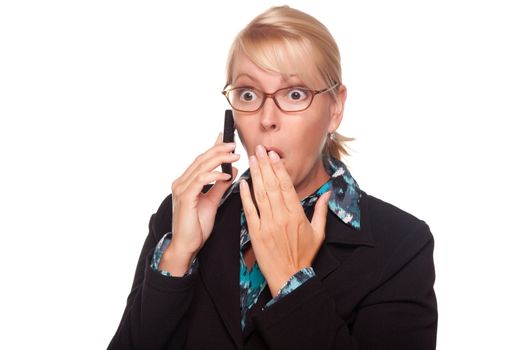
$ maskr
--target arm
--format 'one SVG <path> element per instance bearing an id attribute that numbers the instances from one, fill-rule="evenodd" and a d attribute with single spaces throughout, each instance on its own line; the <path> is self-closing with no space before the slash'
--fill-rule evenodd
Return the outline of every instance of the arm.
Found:
<path id="1" fill-rule="evenodd" d="M 437 305 L 433 287 L 434 279 L 433 250 L 434 242 L 428 226 L 425 224 L 418 227 L 416 234 L 409 234 L 397 247 L 385 264 L 384 271 L 377 287 L 359 304 L 355 320 L 348 324 L 338 315 L 335 302 L 315 275 L 290 294 L 254 318 L 254 323 L 270 349 L 288 349 L 292 348 L 311 349 L 435 349 L 437 325 Z"/>
<path id="2" fill-rule="evenodd" d="M 108 349 L 163 349 L 167 348 L 182 349 L 185 341 L 186 329 L 184 316 L 191 303 L 196 273 L 183 277 L 177 277 L 165 276 L 150 267 L 155 246 L 161 238 L 156 223 L 165 219 L 171 209 L 171 201 L 169 195 L 161 205 L 156 214 L 152 215 L 149 224 L 149 233 L 144 244 L 139 258 L 131 291 L 127 299 L 127 303 L 119 326 L 110 344 Z"/>
<path id="3" fill-rule="evenodd" d="M 182 349 L 185 343 L 187 331 L 186 313 L 191 304 L 197 273 L 185 275 L 195 257 L 212 232 L 218 207 L 225 192 L 230 186 L 237 173 L 237 168 L 232 167 L 232 175 L 213 171 L 218 166 L 223 163 L 232 163 L 238 160 L 240 155 L 232 153 L 235 148 L 235 143 L 223 143 L 220 133 L 215 144 L 205 152 L 199 155 L 180 177 L 173 181 L 171 194 L 164 200 L 159 209 L 150 219 L 149 232 L 139 258 L 132 287 L 120 325 L 110 344 L 108 349 Z M 166 248 L 159 261 L 159 269 L 170 272 L 173 276 L 166 276 L 151 267 L 154 246 L 161 238 L 160 234 L 168 231 L 177 232 L 172 241 Z"/>
<path id="4" fill-rule="evenodd" d="M 169 232 L 164 235 L 156 246 L 152 257 L 150 266 L 153 270 L 158 271 L 165 276 L 174 276 L 170 272 L 160 269 L 160 264 L 162 257 L 171 241 L 172 235 L 173 233 Z M 182 277 L 184 277 L 193 274 L 196 270 L 198 266 L 198 261 L 195 256 L 191 265 Z"/>

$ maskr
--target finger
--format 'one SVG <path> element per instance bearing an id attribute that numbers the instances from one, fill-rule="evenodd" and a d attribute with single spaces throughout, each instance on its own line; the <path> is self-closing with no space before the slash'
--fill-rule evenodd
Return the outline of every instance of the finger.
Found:
<path id="1" fill-rule="evenodd" d="M 258 215 L 257 210 L 252 199 L 249 187 L 247 182 L 245 179 L 241 179 L 240 184 L 240 194 L 243 208 L 245 216 L 249 231 L 252 236 L 256 235 L 259 229 L 260 225 L 260 220 Z"/>
<path id="2" fill-rule="evenodd" d="M 328 201 L 332 192 L 330 190 L 319 197 L 316 204 L 314 209 L 314 213 L 312 218 L 311 223 L 315 233 L 319 235 L 318 239 L 319 238 L 324 239 L 325 231 L 326 220 L 328 208 Z"/>
<path id="3" fill-rule="evenodd" d="M 216 145 L 222 142 L 223 137 L 223 133 L 221 132 L 219 132 L 219 134 L 216 140 L 215 145 Z"/>
<path id="4" fill-rule="evenodd" d="M 216 154 L 212 157 L 199 159 L 189 167 L 183 175 L 176 180 L 177 184 L 177 187 L 179 187 L 180 191 L 183 191 L 194 181 L 195 177 L 202 173 L 208 173 L 212 171 L 217 168 L 220 164 L 225 163 L 232 163 L 237 161 L 241 158 L 239 154 L 222 152 Z"/>
<path id="5" fill-rule="evenodd" d="M 200 163 L 205 161 L 210 158 L 206 155 L 213 153 L 215 151 L 232 152 L 235 148 L 235 143 L 222 143 L 222 137 L 223 133 L 220 131 L 214 145 L 204 153 L 197 156 L 190 166 L 185 170 L 183 174 L 179 176 L 180 182 L 184 182 L 187 178 L 196 168 Z"/>
<path id="6" fill-rule="evenodd" d="M 231 163 L 236 161 L 240 159 L 240 154 L 228 152 L 228 148 L 217 150 L 207 153 L 198 156 L 194 162 L 179 179 L 179 182 L 184 182 L 194 177 L 196 173 L 209 172 L 215 169 L 223 163 Z"/>
<path id="7" fill-rule="evenodd" d="M 196 157 L 192 163 L 179 178 L 183 182 L 195 172 L 197 168 L 203 164 L 207 163 L 219 154 L 223 153 L 225 154 L 229 154 L 234 151 L 236 146 L 235 143 L 220 143 L 222 142 L 216 144 L 212 147 Z M 221 164 L 219 163 L 214 166 L 211 170 L 215 169 L 215 168 Z"/>
<path id="8" fill-rule="evenodd" d="M 231 184 L 235 179 L 238 173 L 238 169 L 236 167 L 232 167 L 232 176 L 229 180 L 221 181 L 217 181 L 208 191 L 205 195 L 214 205 L 218 206 L 224 194 Z"/>
<path id="9" fill-rule="evenodd" d="M 294 186 L 292 181 L 285 167 L 278 154 L 274 151 L 270 151 L 269 156 L 271 160 L 274 172 L 279 182 L 280 190 L 284 203 L 286 207 L 289 212 L 303 211 L 301 204 Z"/>
<path id="10" fill-rule="evenodd" d="M 195 199 L 195 202 L 192 204 L 196 204 L 197 197 L 201 193 L 204 186 L 214 181 L 226 181 L 230 180 L 231 176 L 229 174 L 223 173 L 219 171 L 213 171 L 215 172 L 203 173 L 199 174 L 179 197 L 183 196 L 188 198 Z M 189 200 L 188 203 L 192 203 Z"/>
<path id="11" fill-rule="evenodd" d="M 253 190 L 258 209 L 259 209 L 260 217 L 263 220 L 272 220 L 272 212 L 269 200 L 263 181 L 261 172 L 258 161 L 255 155 L 251 155 L 249 163 L 251 176 L 252 180 Z"/>
<path id="12" fill-rule="evenodd" d="M 264 147 L 259 144 L 256 148 L 256 152 L 262 179 L 264 186 L 270 205 L 272 212 L 272 216 L 276 218 L 280 217 L 286 209 L 281 192 L 280 187 L 279 180 L 275 174 L 272 166 L 271 161 Z"/>

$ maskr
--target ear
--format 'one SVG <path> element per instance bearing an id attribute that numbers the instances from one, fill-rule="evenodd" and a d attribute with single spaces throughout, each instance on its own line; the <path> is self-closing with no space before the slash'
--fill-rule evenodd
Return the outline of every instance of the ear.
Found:
<path id="1" fill-rule="evenodd" d="M 330 107 L 330 117 L 329 132 L 334 132 L 339 126 L 343 118 L 344 108 L 347 96 L 347 89 L 345 85 L 341 84 L 338 88 L 338 94 L 335 100 L 332 100 Z"/>

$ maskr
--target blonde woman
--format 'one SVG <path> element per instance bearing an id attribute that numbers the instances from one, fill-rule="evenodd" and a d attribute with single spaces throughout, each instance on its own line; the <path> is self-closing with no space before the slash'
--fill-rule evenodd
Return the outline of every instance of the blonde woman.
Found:
<path id="1" fill-rule="evenodd" d="M 213 146 L 197 157 L 184 173 L 172 183 L 172 191 L 152 217 L 122 320 L 108 349 L 435 349 L 437 323 L 437 306 L 434 290 L 433 237 L 426 222 L 362 191 L 341 159 L 346 153 L 344 142 L 351 140 L 337 133 L 343 114 L 347 91 L 341 79 L 340 57 L 336 43 L 325 26 L 309 15 L 287 6 L 271 8 L 254 19 L 235 38 L 228 58 L 226 87 L 223 92 L 231 106 L 239 138 L 249 158 L 249 168 L 234 183 L 238 170 L 234 166 L 232 176 L 214 170 L 223 163 L 236 163 L 235 143 L 223 143 L 220 134 Z"/>

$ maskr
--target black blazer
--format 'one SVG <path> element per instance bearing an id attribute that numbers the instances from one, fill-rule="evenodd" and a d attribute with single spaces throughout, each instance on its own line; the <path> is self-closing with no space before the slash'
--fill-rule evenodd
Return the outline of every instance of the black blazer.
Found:
<path id="1" fill-rule="evenodd" d="M 195 274 L 185 277 L 165 277 L 148 266 L 155 245 L 165 233 L 171 231 L 172 208 L 171 194 L 164 200 L 156 213 L 151 216 L 149 230 L 138 263 L 133 284 L 121 322 L 108 349 L 283 349 L 435 349 L 437 325 L 437 304 L 433 287 L 435 276 L 433 260 L 433 237 L 426 223 L 392 205 L 367 194 L 361 190 L 361 229 L 357 231 L 344 223 L 329 210 L 326 225 L 326 238 L 313 264 L 316 275 L 294 291 L 267 309 L 262 307 L 272 298 L 267 286 L 263 291 L 256 305 L 252 308 L 244 334 L 240 328 L 239 246 L 241 201 L 238 193 L 232 193 L 218 210 L 212 234 L 198 255 L 199 267 Z M 310 220 L 313 214 L 313 207 L 305 211 Z"/>

